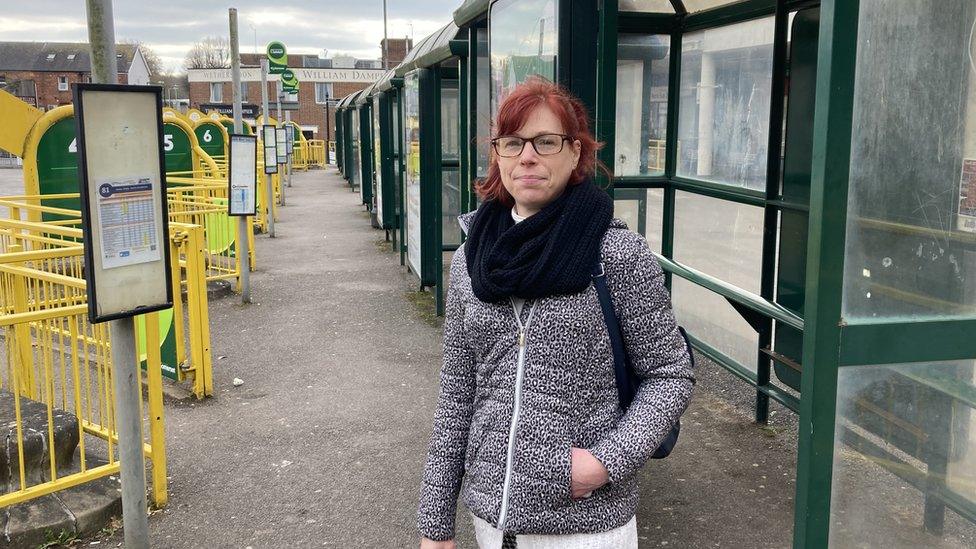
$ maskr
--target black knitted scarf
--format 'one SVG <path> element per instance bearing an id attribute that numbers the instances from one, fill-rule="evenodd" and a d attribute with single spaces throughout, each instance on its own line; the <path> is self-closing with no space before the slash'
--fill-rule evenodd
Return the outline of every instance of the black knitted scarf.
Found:
<path id="1" fill-rule="evenodd" d="M 484 302 L 499 302 L 512 296 L 527 299 L 581 292 L 590 283 L 592 270 L 599 259 L 601 241 L 610 224 L 613 213 L 613 203 L 609 195 L 589 180 L 577 185 L 569 185 L 561 196 L 532 216 L 516 225 L 511 215 L 511 209 L 494 200 L 486 201 L 479 207 L 469 231 L 465 246 L 467 268 L 475 295 Z"/>

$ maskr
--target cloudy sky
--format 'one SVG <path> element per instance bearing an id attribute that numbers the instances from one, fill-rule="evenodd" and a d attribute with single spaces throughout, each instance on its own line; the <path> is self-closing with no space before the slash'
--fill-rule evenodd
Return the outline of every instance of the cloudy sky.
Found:
<path id="1" fill-rule="evenodd" d="M 269 40 L 283 40 L 290 53 L 328 54 L 345 53 L 361 58 L 379 58 L 383 27 L 383 0 L 329 0 L 309 1 L 287 0 L 240 0 L 224 2 L 209 0 L 114 0 L 115 35 L 118 40 L 135 40 L 145 42 L 160 56 L 167 70 L 180 70 L 184 56 L 194 43 L 208 36 L 228 36 L 228 7 L 237 7 L 239 16 L 240 47 L 242 52 L 263 51 Z M 85 0 L 0 0 L 0 41 L 87 41 Z M 413 36 L 415 43 L 450 21 L 453 11 L 463 0 L 387 0 L 388 34 L 391 38 Z"/>

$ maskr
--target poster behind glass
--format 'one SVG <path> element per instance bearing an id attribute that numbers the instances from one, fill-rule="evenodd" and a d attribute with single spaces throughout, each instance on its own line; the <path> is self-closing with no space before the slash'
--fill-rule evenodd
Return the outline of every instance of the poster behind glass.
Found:
<path id="1" fill-rule="evenodd" d="M 372 100 L 372 125 L 374 172 L 374 201 L 376 205 L 376 214 L 380 227 L 384 227 L 383 214 L 382 175 L 381 164 L 380 135 L 379 119 L 380 117 L 380 101 L 378 96 L 374 96 Z"/>
<path id="2" fill-rule="evenodd" d="M 490 23 L 491 91 L 491 119 L 495 119 L 498 106 L 516 85 L 524 81 L 531 75 L 538 75 L 555 82 L 557 42 L 557 24 L 558 0 L 499 0 L 491 6 L 489 18 Z"/>
<path id="3" fill-rule="evenodd" d="M 420 232 L 421 218 L 420 167 L 419 100 L 419 76 L 417 72 L 413 72 L 406 75 L 404 82 L 404 141 L 406 160 L 405 164 L 406 212 L 407 221 L 406 225 L 407 253 L 409 265 L 418 276 L 422 276 L 421 265 L 421 236 Z"/>

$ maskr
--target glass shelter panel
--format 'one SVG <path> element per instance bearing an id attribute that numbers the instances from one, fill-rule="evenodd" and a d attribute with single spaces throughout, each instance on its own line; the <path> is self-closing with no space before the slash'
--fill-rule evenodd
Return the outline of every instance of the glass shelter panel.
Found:
<path id="1" fill-rule="evenodd" d="M 410 267 L 419 277 L 422 273 L 421 266 L 421 235 L 420 231 L 421 215 L 420 149 L 419 88 L 419 75 L 415 72 L 405 75 L 403 96 L 404 120 L 405 174 L 405 195 L 407 256 Z"/>
<path id="2" fill-rule="evenodd" d="M 682 43 L 678 132 L 677 175 L 759 190 L 765 190 L 772 75 L 774 18 L 769 17 L 683 35 Z"/>
<path id="3" fill-rule="evenodd" d="M 675 214 L 674 259 L 681 263 L 755 294 L 760 293 L 764 212 L 761 208 L 679 191 L 676 195 Z"/>
<path id="4" fill-rule="evenodd" d="M 374 188 L 373 197 L 376 207 L 376 214 L 380 224 L 383 225 L 383 211 L 384 207 L 382 189 L 382 157 L 380 147 L 381 138 L 380 129 L 380 102 L 378 96 L 374 96 L 371 101 L 372 107 L 370 110 L 372 118 L 373 155 L 374 167 L 373 184 Z"/>
<path id="5" fill-rule="evenodd" d="M 488 92 L 490 84 L 490 69 L 488 51 L 488 29 L 480 28 L 476 31 L 478 55 L 476 69 L 476 84 L 478 92 L 476 96 L 477 106 L 477 113 L 472 118 L 476 128 L 476 173 L 479 178 L 487 175 L 489 163 L 489 142 L 492 123 L 490 97 Z"/>
<path id="6" fill-rule="evenodd" d="M 441 187 L 442 199 L 441 205 L 442 225 L 442 239 L 444 247 L 455 247 L 461 245 L 461 230 L 457 218 L 461 212 L 460 170 L 457 164 L 460 150 L 459 126 L 460 114 L 459 92 L 456 82 L 445 82 L 441 90 L 441 132 L 442 162 L 449 164 L 442 166 L 442 183 Z"/>
<path id="7" fill-rule="evenodd" d="M 683 0 L 683 3 L 686 9 L 690 13 L 710 9 L 740 2 L 745 0 Z"/>
<path id="8" fill-rule="evenodd" d="M 666 35 L 653 35 L 620 33 L 618 40 L 614 174 L 620 176 L 663 175 L 666 148 L 665 143 L 667 119 L 670 37 Z"/>
<path id="9" fill-rule="evenodd" d="M 672 299 L 677 321 L 687 329 L 689 333 L 751 370 L 756 371 L 758 335 L 752 328 L 724 298 L 713 292 L 675 275 L 672 279 Z"/>
<path id="10" fill-rule="evenodd" d="M 675 13 L 670 0 L 620 0 L 618 4 L 618 10 L 622 12 L 645 12 L 668 13 Z"/>
<path id="11" fill-rule="evenodd" d="M 846 318 L 899 317 L 935 317 L 976 314 L 976 65 L 971 54 L 976 3 L 969 0 L 950 0 L 937 7 L 909 0 L 861 0 L 858 32 L 851 147 L 851 162 L 843 313 Z"/>
<path id="12" fill-rule="evenodd" d="M 361 174 L 360 136 L 360 127 L 358 110 L 354 109 L 349 109 L 350 114 L 351 142 L 353 163 L 349 168 L 351 175 L 351 181 L 353 186 L 360 186 L 362 181 Z"/>
<path id="13" fill-rule="evenodd" d="M 647 239 L 650 249 L 661 254 L 662 246 L 663 210 L 663 189 L 614 189 L 614 216 L 625 222 L 630 230 L 642 235 Z"/>
<path id="14" fill-rule="evenodd" d="M 973 361 L 844 367 L 839 371 L 831 507 L 830 547 L 862 547 L 864 540 L 871 540 L 871 547 L 970 548 L 976 546 L 976 524 L 962 517 L 972 516 L 976 503 L 976 389 Z"/>
<path id="15" fill-rule="evenodd" d="M 513 88 L 531 75 L 540 75 L 551 81 L 555 80 L 555 61 L 558 39 L 557 0 L 499 0 L 492 4 L 490 14 L 491 118 L 493 119 L 499 105 Z"/>
<path id="16" fill-rule="evenodd" d="M 391 116 L 392 140 L 394 182 L 393 182 L 395 211 L 397 216 L 401 216 L 400 206 L 401 202 L 401 188 L 400 184 L 401 178 L 401 141 L 403 137 L 401 133 L 399 109 L 400 93 L 390 92 Z"/>

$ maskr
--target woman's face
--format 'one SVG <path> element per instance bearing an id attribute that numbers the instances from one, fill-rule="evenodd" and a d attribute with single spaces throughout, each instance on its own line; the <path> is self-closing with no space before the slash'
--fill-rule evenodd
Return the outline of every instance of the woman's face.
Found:
<path id="1" fill-rule="evenodd" d="M 515 157 L 502 157 L 496 154 L 497 161 L 503 185 L 515 200 L 518 215 L 529 216 L 537 212 L 561 195 L 565 189 L 571 175 L 579 161 L 581 145 L 579 141 L 564 141 L 562 151 L 556 154 L 543 156 L 537 153 L 531 142 L 526 142 L 520 155 Z M 540 106 L 531 112 L 524 125 L 516 131 L 513 135 L 529 140 L 543 134 L 564 134 L 565 131 L 560 121 L 548 107 Z"/>

